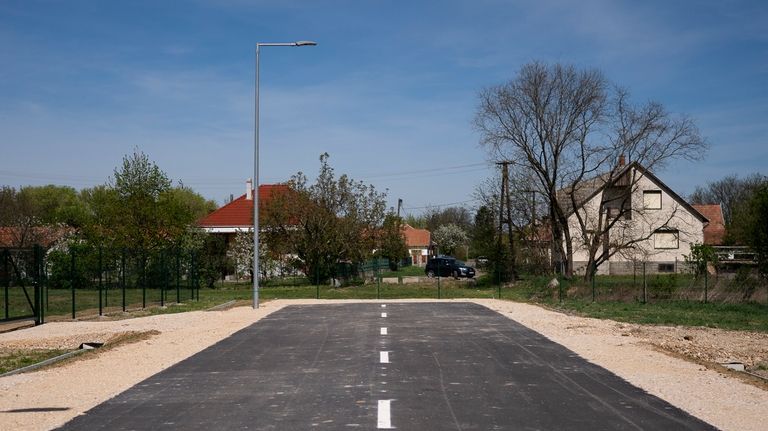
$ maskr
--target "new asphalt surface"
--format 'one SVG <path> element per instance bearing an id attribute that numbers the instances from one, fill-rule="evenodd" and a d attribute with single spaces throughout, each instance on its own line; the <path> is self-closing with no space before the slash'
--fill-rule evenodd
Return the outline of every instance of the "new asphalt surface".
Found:
<path id="1" fill-rule="evenodd" d="M 62 430 L 152 430 L 156 429 L 213 430 L 328 430 L 393 428 L 404 430 L 705 430 L 713 427 L 630 384 L 537 333 L 497 313 L 474 303 L 368 303 L 292 306 L 284 308 L 207 349 L 146 380 L 67 423 Z"/>

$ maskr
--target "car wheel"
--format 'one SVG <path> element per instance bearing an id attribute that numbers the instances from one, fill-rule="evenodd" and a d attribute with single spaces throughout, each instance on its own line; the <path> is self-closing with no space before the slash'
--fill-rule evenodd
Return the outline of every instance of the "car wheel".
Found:
<path id="1" fill-rule="evenodd" d="M 427 274 L 426 274 L 428 278 L 433 278 L 434 276 L 434 272 L 431 270 L 427 271 Z"/>

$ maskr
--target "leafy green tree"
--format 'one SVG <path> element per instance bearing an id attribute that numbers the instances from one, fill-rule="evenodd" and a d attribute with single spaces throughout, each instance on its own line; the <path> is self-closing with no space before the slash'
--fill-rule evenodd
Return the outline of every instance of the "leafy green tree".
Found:
<path id="1" fill-rule="evenodd" d="M 80 197 L 78 193 L 74 188 L 66 186 L 47 185 L 45 186 L 31 186 L 23 187 L 18 193 L 30 203 L 32 212 L 42 225 L 65 224 L 76 228 L 83 226 L 87 219 L 87 207 Z"/>
<path id="2" fill-rule="evenodd" d="M 486 206 L 481 206 L 477 211 L 475 216 L 474 223 L 471 230 L 471 248 L 476 255 L 489 257 L 493 255 L 496 248 L 496 237 L 497 233 L 496 220 L 494 213 Z"/>
<path id="3" fill-rule="evenodd" d="M 370 258 L 376 245 L 375 232 L 382 226 L 386 205 L 386 194 L 376 190 L 374 186 L 355 181 L 344 174 L 337 178 L 328 162 L 329 154 L 320 155 L 321 168 L 315 182 L 311 185 L 304 174 L 300 172 L 293 176 L 290 185 L 290 193 L 275 198 L 264 214 L 265 238 L 270 249 L 279 250 L 287 249 L 296 254 L 304 264 L 304 273 L 312 280 L 326 281 L 336 276 L 337 266 L 342 263 L 356 265 Z"/>
<path id="4" fill-rule="evenodd" d="M 760 273 L 764 278 L 768 278 L 768 184 L 764 184 L 756 188 L 748 200 L 742 204 L 736 207 L 734 214 L 734 221 L 732 227 L 734 236 L 742 242 L 750 246 L 755 253 L 758 263 L 758 269 Z"/>
<path id="5" fill-rule="evenodd" d="M 385 216 L 379 240 L 379 255 L 389 260 L 390 269 L 396 270 L 400 261 L 408 255 L 408 251 L 402 229 L 402 220 L 395 214 L 391 212 Z"/>
<path id="6" fill-rule="evenodd" d="M 439 249 L 442 254 L 452 255 L 456 252 L 457 248 L 468 243 L 469 239 L 465 231 L 460 227 L 452 223 L 440 226 L 439 228 L 432 233 L 433 241 L 438 244 Z"/>
<path id="7" fill-rule="evenodd" d="M 704 244 L 692 244 L 690 248 L 690 254 L 685 256 L 685 259 L 688 264 L 692 265 L 697 275 L 703 274 L 707 269 L 707 264 L 712 264 L 714 265 L 718 263 L 718 258 L 714 248 L 712 246 Z"/>

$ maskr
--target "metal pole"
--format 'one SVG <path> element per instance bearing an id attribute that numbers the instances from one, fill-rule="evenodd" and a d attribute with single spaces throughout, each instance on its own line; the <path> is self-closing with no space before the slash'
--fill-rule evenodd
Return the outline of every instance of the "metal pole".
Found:
<path id="1" fill-rule="evenodd" d="M 259 95 L 260 67 L 260 46 L 257 42 L 256 46 L 255 63 L 255 103 L 254 158 L 254 188 L 253 197 L 254 241 L 253 278 L 253 309 L 259 308 L 259 284 L 258 279 L 259 257 L 259 216 L 258 212 L 259 204 L 259 198 L 258 194 L 259 186 Z"/>
<path id="2" fill-rule="evenodd" d="M 379 264 L 377 260 L 376 267 L 377 289 L 377 299 L 380 299 L 380 285 L 381 281 Z"/>
<path id="3" fill-rule="evenodd" d="M 592 302 L 594 303 L 596 299 L 595 284 L 596 269 L 595 271 L 593 268 L 592 275 L 591 285 L 592 289 Z"/>
<path id="4" fill-rule="evenodd" d="M 98 263 L 99 273 L 99 283 L 98 287 L 99 293 L 99 316 L 103 316 L 103 305 L 102 301 L 103 287 L 103 282 L 102 278 L 103 270 L 102 266 L 103 260 L 103 251 L 102 247 L 99 247 Z"/>
<path id="5" fill-rule="evenodd" d="M 437 263 L 437 287 L 438 299 L 441 299 L 441 294 L 440 275 L 440 261 L 438 258 Z"/>
<path id="6" fill-rule="evenodd" d="M 144 250 L 142 250 L 141 257 L 141 269 L 142 291 L 142 309 L 146 309 L 146 286 L 147 282 L 146 271 L 146 254 Z"/>
<path id="7" fill-rule="evenodd" d="M 176 299 L 177 304 L 180 303 L 180 249 L 177 248 L 176 253 Z"/>
<path id="8" fill-rule="evenodd" d="M 643 269 L 642 273 L 643 277 L 643 304 L 647 303 L 647 289 L 646 268 L 646 262 L 643 262 Z"/>
<path id="9" fill-rule="evenodd" d="M 10 281 L 9 264 L 10 254 L 8 250 L 4 250 L 4 272 L 5 276 L 4 291 L 5 295 L 4 296 L 4 304 L 5 318 L 8 319 L 9 317 L 9 293 Z"/>
<path id="10" fill-rule="evenodd" d="M 75 301 L 75 253 L 74 249 L 70 249 L 71 264 L 70 269 L 71 296 L 71 303 L 72 301 L 71 312 L 72 318 L 74 321 L 76 312 Z"/>
<path id="11" fill-rule="evenodd" d="M 310 41 L 298 41 L 289 43 L 257 43 L 255 53 L 255 89 L 254 132 L 254 194 L 253 198 L 254 202 L 253 217 L 254 221 L 253 226 L 254 231 L 253 288 L 253 309 L 259 308 L 259 283 L 258 279 L 259 259 L 258 253 L 259 247 L 259 215 L 258 213 L 259 201 L 258 191 L 259 187 L 259 117 L 260 71 L 260 46 L 313 46 L 317 43 Z"/>
<path id="12" fill-rule="evenodd" d="M 704 303 L 706 304 L 708 300 L 708 270 L 707 265 L 705 259 L 704 278 Z"/>
<path id="13" fill-rule="evenodd" d="M 121 258 L 121 281 L 122 303 L 122 311 L 125 312 L 126 310 L 126 250 L 123 248 Z"/>
<path id="14" fill-rule="evenodd" d="M 161 275 L 160 288 L 160 303 L 161 307 L 164 307 L 165 297 L 164 299 L 165 293 L 165 285 L 167 281 L 166 272 L 165 259 L 165 255 L 164 250 L 161 249 L 160 252 Z"/>

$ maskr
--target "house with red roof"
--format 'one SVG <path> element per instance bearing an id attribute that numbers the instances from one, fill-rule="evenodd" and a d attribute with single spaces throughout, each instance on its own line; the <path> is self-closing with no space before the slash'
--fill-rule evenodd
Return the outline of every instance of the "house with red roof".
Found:
<path id="1" fill-rule="evenodd" d="M 426 265 L 429 251 L 431 236 L 430 231 L 423 229 L 418 229 L 406 224 L 401 227 L 409 255 L 413 265 L 422 266 Z"/>
<path id="2" fill-rule="evenodd" d="M 252 181 L 249 179 L 246 183 L 246 193 L 235 199 L 199 220 L 197 226 L 210 233 L 225 235 L 228 245 L 237 232 L 252 230 L 254 205 Z M 258 190 L 260 218 L 266 206 L 277 196 L 287 193 L 289 189 L 288 184 L 260 184 Z"/>

